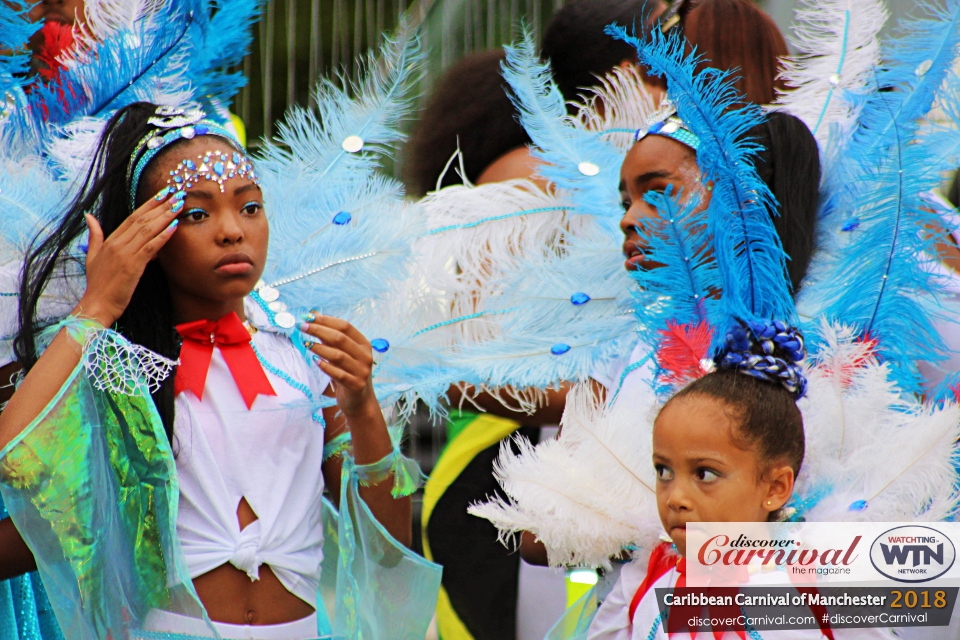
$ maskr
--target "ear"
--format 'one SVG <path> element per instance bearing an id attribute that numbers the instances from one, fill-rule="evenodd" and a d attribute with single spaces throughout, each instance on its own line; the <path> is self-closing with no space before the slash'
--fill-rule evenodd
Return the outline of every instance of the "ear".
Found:
<path id="1" fill-rule="evenodd" d="M 785 505 L 791 496 L 794 488 L 795 478 L 793 469 L 788 465 L 777 465 L 766 472 L 765 477 L 767 488 L 766 494 L 763 499 L 762 509 L 769 513 L 777 511 Z"/>

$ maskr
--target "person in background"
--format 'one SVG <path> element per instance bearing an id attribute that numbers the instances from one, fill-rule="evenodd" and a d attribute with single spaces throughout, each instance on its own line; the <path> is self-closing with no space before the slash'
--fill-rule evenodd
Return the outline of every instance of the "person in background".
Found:
<path id="1" fill-rule="evenodd" d="M 453 410 L 447 426 L 447 444 L 425 488 L 422 518 L 423 545 L 426 557 L 444 566 L 443 583 L 437 614 L 440 636 L 446 640 L 512 640 L 518 637 L 518 601 L 521 565 L 519 555 L 501 544 L 492 523 L 467 514 L 467 506 L 501 491 L 491 471 L 503 440 L 519 435 L 537 442 L 541 425 L 557 424 L 560 413 L 532 427 L 523 427 L 525 416 Z M 504 52 L 497 50 L 472 53 L 451 67 L 439 80 L 402 156 L 402 174 L 409 196 L 421 197 L 429 191 L 466 181 L 478 185 L 515 179 L 529 179 L 546 189 L 546 182 L 537 176 L 538 163 L 529 150 L 530 139 L 520 124 L 501 73 Z M 541 56 L 550 62 L 558 85 L 567 100 L 575 100 L 583 89 L 598 84 L 598 79 L 618 66 L 636 64 L 635 49 L 606 35 L 603 30 L 607 24 L 641 22 L 665 9 L 664 3 L 639 0 L 573 0 L 560 9 L 546 28 Z M 555 615 L 542 613 L 548 625 Z M 458 407 L 458 398 L 451 396 L 451 407 Z M 460 159 L 453 159 L 459 149 Z"/>

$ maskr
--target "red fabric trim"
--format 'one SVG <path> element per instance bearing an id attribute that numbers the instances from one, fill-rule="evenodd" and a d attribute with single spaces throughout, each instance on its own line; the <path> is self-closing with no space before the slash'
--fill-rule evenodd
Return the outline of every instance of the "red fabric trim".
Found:
<path id="1" fill-rule="evenodd" d="M 655 582 L 672 569 L 676 567 L 679 559 L 678 555 L 673 551 L 671 543 L 663 542 L 652 550 L 648 564 L 647 574 L 631 601 L 629 609 L 629 618 L 631 625 L 636 610 L 641 600 Z"/>

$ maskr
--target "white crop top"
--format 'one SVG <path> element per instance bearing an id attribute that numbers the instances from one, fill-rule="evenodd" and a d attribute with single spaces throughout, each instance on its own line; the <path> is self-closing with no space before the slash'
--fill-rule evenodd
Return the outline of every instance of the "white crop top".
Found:
<path id="1" fill-rule="evenodd" d="M 257 580 L 261 563 L 269 565 L 285 588 L 315 607 L 322 557 L 321 497 L 325 485 L 321 470 L 324 439 L 323 426 L 312 418 L 315 406 L 304 393 L 265 366 L 264 370 L 277 396 L 258 395 L 249 411 L 219 350 L 215 347 L 201 402 L 190 390 L 177 395 L 174 441 L 180 496 L 177 530 L 192 579 L 229 562 Z M 259 356 L 319 399 L 330 380 L 314 365 L 307 364 L 286 336 L 258 330 L 251 340 Z M 236 510 L 244 497 L 258 518 L 241 532 Z"/>

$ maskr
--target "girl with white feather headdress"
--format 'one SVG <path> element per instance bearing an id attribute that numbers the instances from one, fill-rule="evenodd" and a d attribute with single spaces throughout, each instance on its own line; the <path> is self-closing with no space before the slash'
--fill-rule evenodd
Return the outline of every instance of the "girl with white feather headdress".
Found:
<path id="1" fill-rule="evenodd" d="M 880 364 L 877 341 L 863 338 L 863 327 L 852 314 L 854 330 L 822 324 L 807 330 L 818 351 L 811 363 L 803 365 L 803 374 L 809 378 L 808 399 L 801 402 L 811 460 L 797 478 L 797 492 L 787 511 L 818 520 L 896 519 L 944 519 L 956 510 L 954 454 L 958 416 L 955 404 L 927 408 L 891 383 L 891 364 Z M 557 441 L 502 458 L 502 481 L 511 501 L 478 506 L 475 512 L 494 521 L 503 531 L 532 530 L 546 544 L 553 562 L 602 565 L 628 545 L 648 546 L 660 526 L 653 512 L 654 475 L 650 463 L 650 431 L 658 401 L 654 389 L 603 406 L 584 388 L 570 398 L 575 401 L 564 418 L 564 432 Z M 717 214 L 709 214 L 701 224 L 714 232 L 711 242 L 720 274 L 710 274 L 711 260 L 691 260 L 688 282 L 713 283 L 723 292 L 718 307 L 712 307 L 711 286 L 689 287 L 691 300 L 705 298 L 704 310 L 713 325 L 729 326 L 729 318 L 757 312 L 757 301 L 769 304 L 772 291 L 788 291 L 773 269 L 750 263 L 756 252 L 736 250 L 737 242 L 725 243 Z M 691 75 L 691 63 L 677 65 L 678 53 L 656 37 L 652 46 L 638 43 L 642 60 L 666 73 L 683 119 L 674 123 L 671 131 L 696 131 L 695 140 L 721 140 L 726 128 L 703 118 L 717 98 L 722 79 Z M 915 455 L 897 456 L 904 465 L 877 469 L 875 452 L 852 443 L 871 440 L 876 420 L 844 411 L 844 428 L 838 444 L 835 423 L 818 412 L 831 406 L 842 406 L 869 392 L 872 406 L 889 422 L 897 438 L 888 455 L 908 445 Z M 667 330 L 674 352 L 687 353 L 685 370 L 696 371 L 712 339 L 703 324 L 686 330 Z M 695 257 L 705 244 L 682 234 L 648 233 L 651 262 L 659 262 L 655 256 Z M 661 633 L 656 627 L 632 629 L 627 607 L 643 577 L 641 559 L 633 588 L 621 588 L 622 619 L 604 622 L 628 636 Z M 696 220 L 696 207 L 685 207 L 669 195 L 650 197 L 667 221 Z M 721 160 L 712 167 L 733 177 L 726 185 L 715 181 L 711 209 L 723 189 L 729 206 L 737 202 L 735 184 L 745 176 Z M 671 276 L 662 267 L 638 276 L 643 291 L 667 292 L 656 284 Z M 774 296 L 764 315 L 785 318 L 793 316 L 789 298 Z M 764 216 L 756 216 L 736 233 L 761 234 Z M 660 303 L 638 309 L 642 317 L 656 319 Z M 697 156 L 702 168 L 718 161 L 715 153 Z M 890 256 L 888 269 L 913 258 Z M 736 136 L 722 158 L 735 157 Z M 874 307 L 886 310 L 883 287 Z M 819 462 L 835 455 L 842 463 L 824 466 Z M 940 51 L 942 41 L 926 42 L 931 51 Z M 847 320 L 840 310 L 828 316 L 833 321 Z M 637 415 L 649 427 L 636 429 Z M 693 344 L 700 344 L 698 356 L 690 355 Z M 670 288 L 674 301 L 683 289 Z M 899 154 L 903 149 L 887 146 L 884 150 Z M 663 370 L 668 359 L 656 358 Z M 740 192 L 761 192 L 750 186 Z M 878 291 L 872 285 L 865 297 Z M 759 324 L 752 333 L 763 334 Z M 773 336 L 782 333 L 776 324 Z M 885 348 L 896 352 L 896 343 Z"/>
<path id="2" fill-rule="evenodd" d="M 66 637 L 299 637 L 423 638 L 435 603 L 440 569 L 414 556 L 396 541 L 409 538 L 410 494 L 417 488 L 417 466 L 402 457 L 385 424 L 376 396 L 389 403 L 391 388 L 371 383 L 372 353 L 390 348 L 377 332 L 380 298 L 404 281 L 418 224 L 396 182 L 379 174 L 380 158 L 399 141 L 398 123 L 410 107 L 408 89 L 419 73 L 418 41 L 407 34 L 385 44 L 381 59 L 366 61 L 367 76 L 350 94 L 325 80 L 317 90 L 318 111 L 294 110 L 281 128 L 280 144 L 268 147 L 260 159 L 250 158 L 229 131 L 196 108 L 135 102 L 154 80 L 110 92 L 113 74 L 96 83 L 98 65 L 138 53 L 116 50 L 111 36 L 97 41 L 88 65 L 66 66 L 77 103 L 50 103 L 49 122 L 13 114 L 22 135 L 3 139 L 22 159 L 57 121 L 59 105 L 109 118 L 79 185 L 51 153 L 33 159 L 72 201 L 65 215 L 16 190 L 27 215 L 3 231 L 26 259 L 18 284 L 16 355 L 29 371 L 1 418 L 0 483 L 7 507 L 35 558 Z M 177 51 L 203 17 L 185 15 L 168 25 L 175 33 L 159 52 Z M 236 599 L 222 599 L 224 589 L 245 592 L 254 606 L 238 611 Z M 137 66 L 145 79 L 160 62 L 185 64 L 192 53 Z M 320 496 L 326 483 L 342 509 L 340 523 Z M 52 296 L 73 311 L 58 313 L 43 301 Z M 327 613 L 320 595 L 336 593 Z M 69 295 L 49 283 L 69 282 Z"/>

